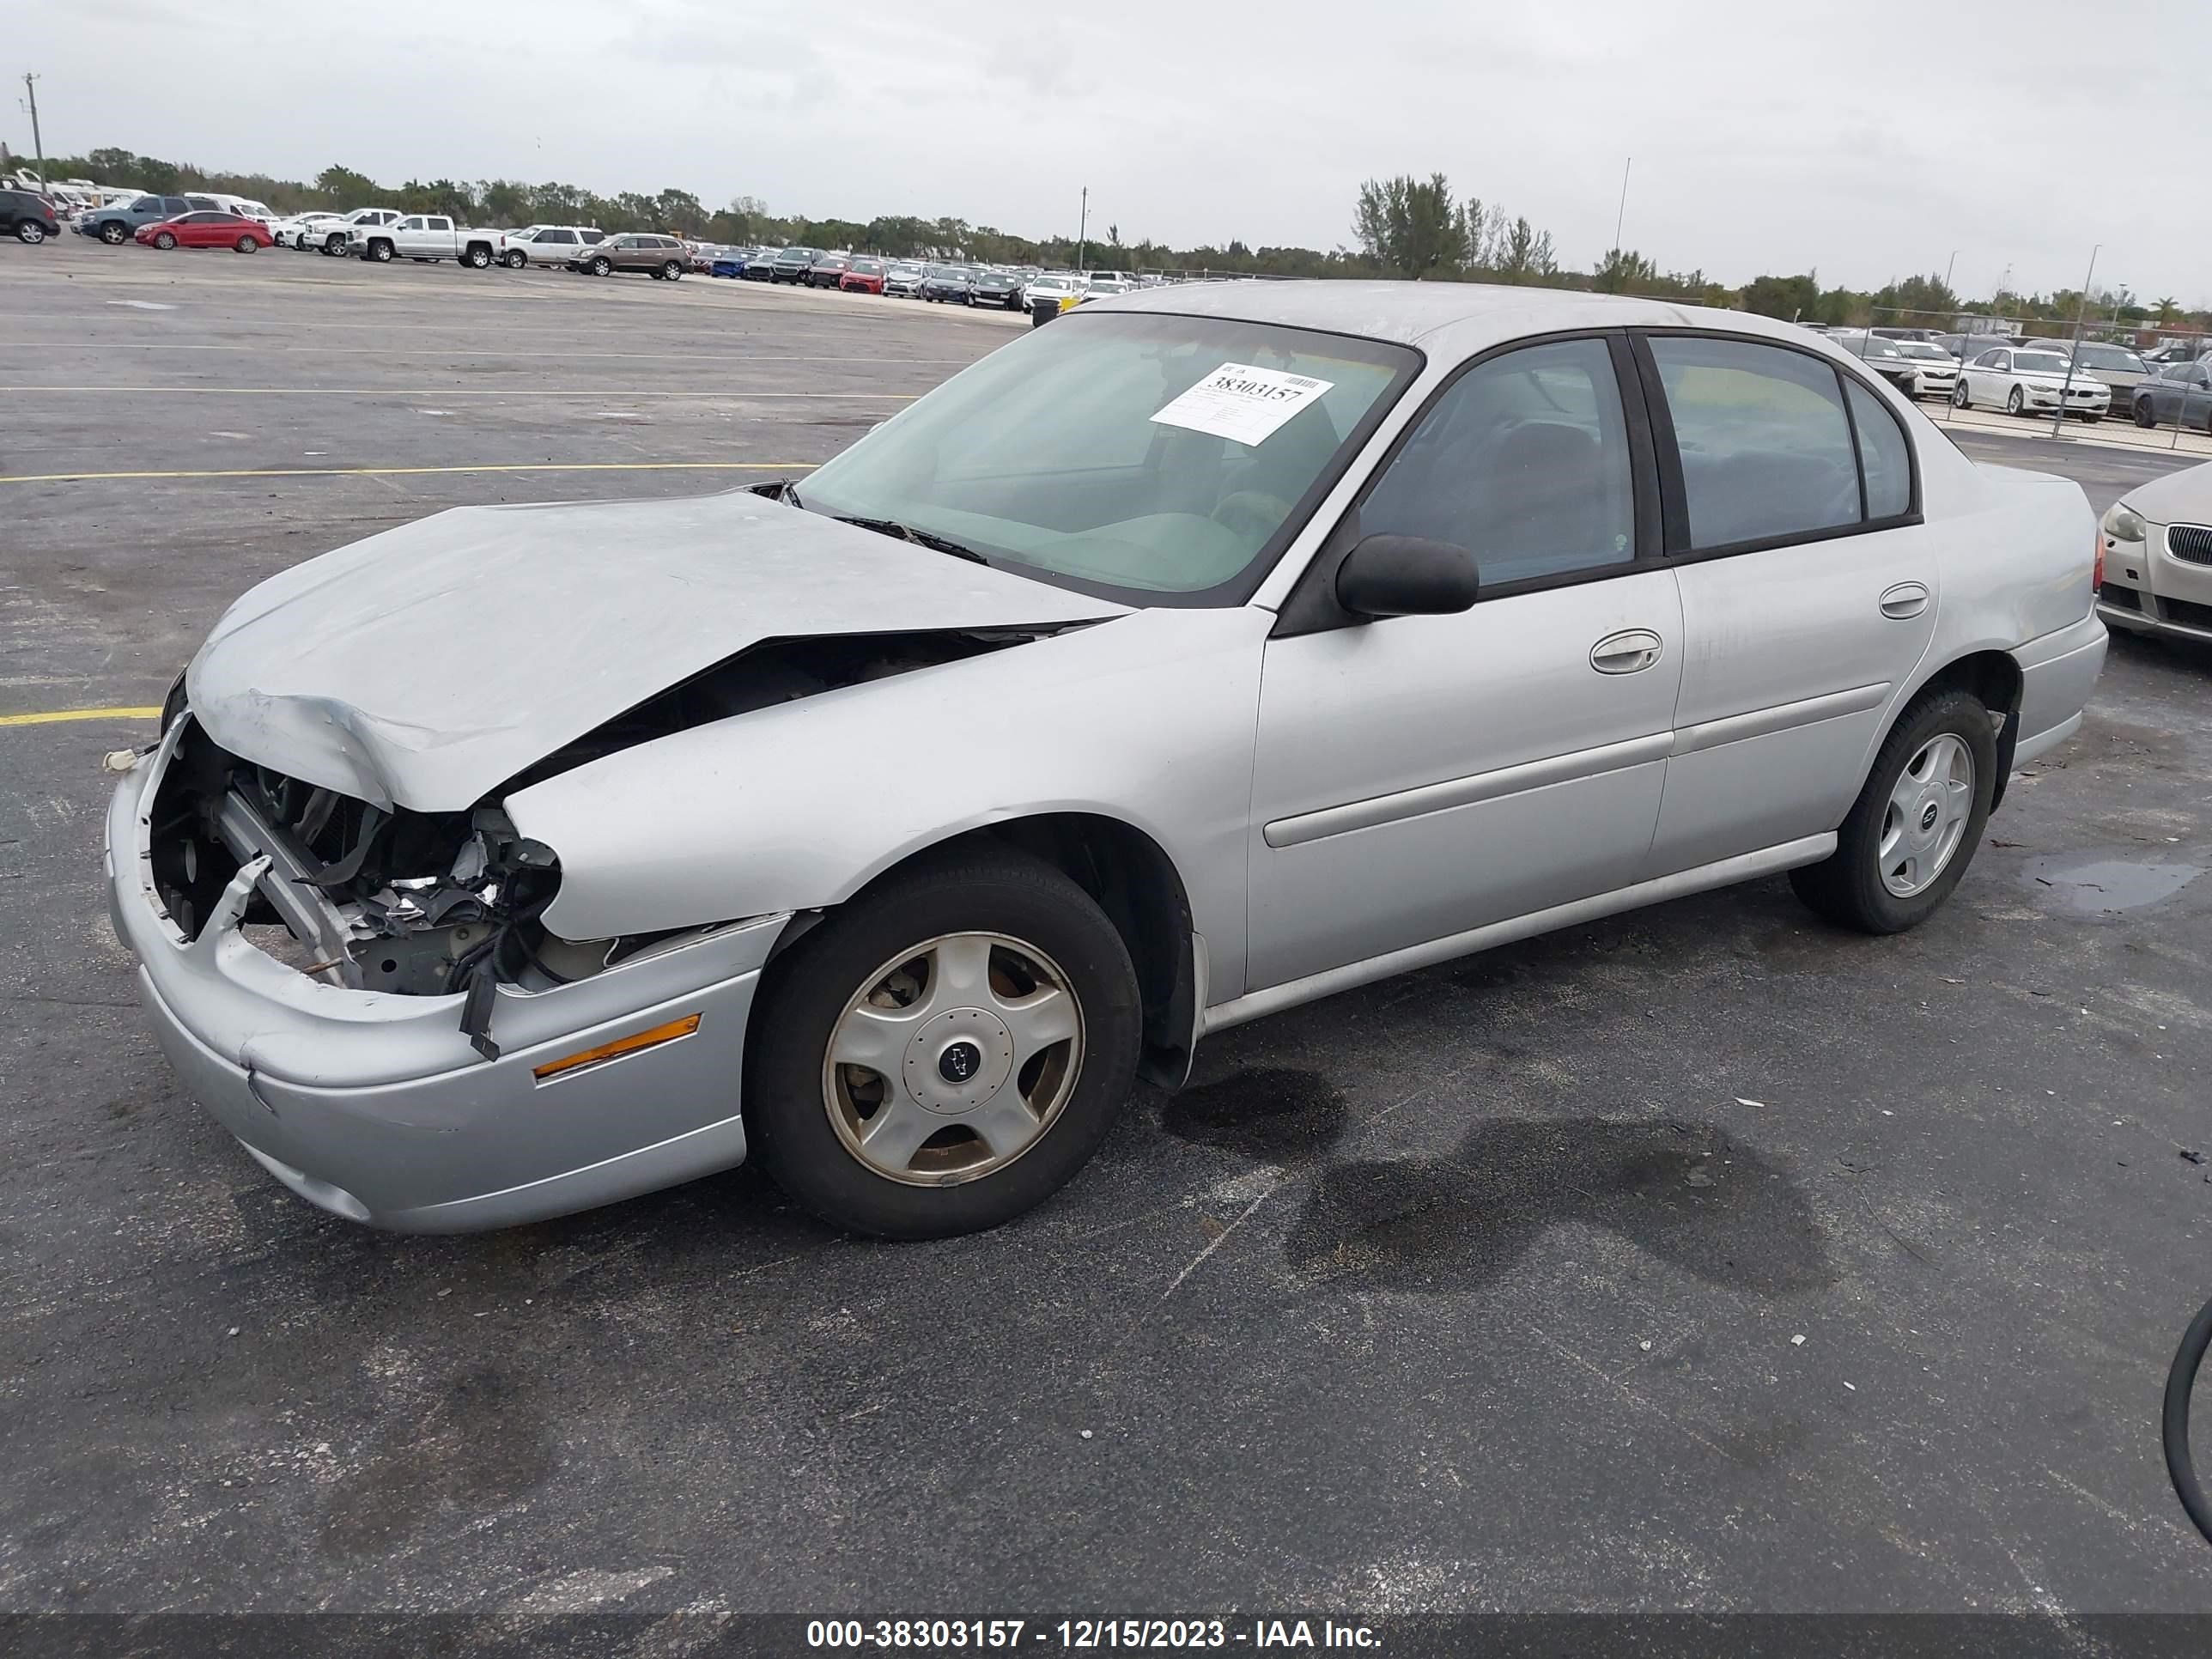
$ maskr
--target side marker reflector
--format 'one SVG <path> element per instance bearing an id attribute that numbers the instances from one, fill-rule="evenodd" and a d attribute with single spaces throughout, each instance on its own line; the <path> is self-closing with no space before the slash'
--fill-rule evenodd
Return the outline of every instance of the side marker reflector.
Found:
<path id="1" fill-rule="evenodd" d="M 534 1066 L 533 1078 L 540 1083 L 578 1068 L 611 1060 L 694 1034 L 700 1025 L 701 1015 L 695 1012 L 673 1021 Z"/>

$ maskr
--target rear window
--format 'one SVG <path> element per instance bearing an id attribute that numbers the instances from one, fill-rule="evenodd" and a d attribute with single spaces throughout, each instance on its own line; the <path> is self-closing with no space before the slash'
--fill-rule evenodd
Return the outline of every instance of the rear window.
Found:
<path id="1" fill-rule="evenodd" d="M 1808 355 L 1778 347 L 1717 338 L 1660 336 L 1650 340 L 1675 429 L 1686 493 L 1690 546 L 1698 550 L 1814 533 L 1857 523 L 1862 516 L 1857 465 L 1843 392 L 1834 368 Z"/>

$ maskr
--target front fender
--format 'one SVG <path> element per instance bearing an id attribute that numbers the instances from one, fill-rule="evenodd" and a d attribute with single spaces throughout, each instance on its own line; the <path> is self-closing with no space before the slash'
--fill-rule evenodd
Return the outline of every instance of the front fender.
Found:
<path id="1" fill-rule="evenodd" d="M 625 750 L 515 793 L 505 803 L 519 830 L 557 850 L 563 882 L 544 921 L 557 935 L 583 939 L 687 927 L 736 917 L 834 905 L 912 854 L 965 830 L 1042 813 L 1082 812 L 1120 819 L 1150 836 L 1174 863 L 1188 894 L 1194 927 L 1206 938 L 1215 995 L 1241 991 L 1244 960 L 1246 839 L 1262 647 L 1272 612 L 1237 609 L 1150 609 L 1033 643 L 763 708 Z"/>

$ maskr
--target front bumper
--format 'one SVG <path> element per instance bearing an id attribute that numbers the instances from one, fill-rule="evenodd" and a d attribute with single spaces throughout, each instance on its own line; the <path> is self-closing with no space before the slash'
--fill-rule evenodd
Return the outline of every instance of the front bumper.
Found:
<path id="1" fill-rule="evenodd" d="M 2105 578 L 2097 602 L 2097 612 L 2109 625 L 2136 632 L 2212 642 L 2212 565 L 2175 556 L 2173 526 L 2148 524 L 2145 540 L 2125 543 L 2106 538 Z M 2191 551 L 2212 544 L 2204 529 L 2182 526 Z"/>
<path id="2" fill-rule="evenodd" d="M 501 1058 L 483 1060 L 459 1030 L 460 996 L 404 996 L 351 989 L 311 977 L 264 952 L 241 932 L 239 921 L 257 887 L 275 903 L 301 904 L 268 856 L 247 862 L 196 939 L 189 941 L 165 909 L 151 879 L 150 813 L 155 790 L 188 721 L 179 719 L 161 746 L 121 778 L 107 811 L 105 867 L 116 935 L 139 958 L 138 985 L 160 1044 L 186 1088 L 281 1182 L 325 1211 L 392 1231 L 439 1232 L 496 1227 L 590 1208 L 738 1164 L 746 1153 L 738 1094 L 746 1024 L 761 969 L 788 918 L 781 915 L 726 925 L 542 994 L 501 985 L 489 1024 Z M 539 1079 L 537 1066 L 698 1014 L 692 1034 Z"/>

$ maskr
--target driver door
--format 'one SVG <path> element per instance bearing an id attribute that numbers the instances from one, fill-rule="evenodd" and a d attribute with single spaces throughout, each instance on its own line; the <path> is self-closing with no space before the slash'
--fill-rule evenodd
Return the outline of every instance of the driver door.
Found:
<path id="1" fill-rule="evenodd" d="M 1677 574 L 1659 562 L 1656 491 L 1644 429 L 1628 421 L 1621 388 L 1636 383 L 1624 339 L 1595 334 L 1522 346 L 1476 363 L 1439 394 L 1401 443 L 1285 610 L 1264 654 L 1250 837 L 1249 988 L 1261 989 L 1628 884 L 1638 877 L 1655 830 L 1682 660 Z M 1451 542 L 1474 554 L 1483 592 L 1462 614 L 1357 620 L 1334 605 L 1333 570 L 1354 540 L 1385 532 Z"/>

